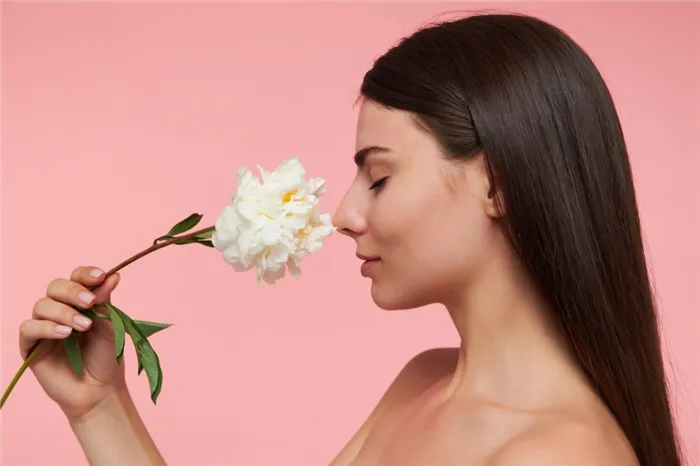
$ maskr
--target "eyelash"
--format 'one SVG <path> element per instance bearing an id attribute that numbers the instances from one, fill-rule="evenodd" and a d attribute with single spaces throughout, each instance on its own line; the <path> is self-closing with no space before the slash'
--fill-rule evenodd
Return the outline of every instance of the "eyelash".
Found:
<path id="1" fill-rule="evenodd" d="M 386 176 L 376 181 L 370 186 L 369 190 L 374 190 L 382 187 L 386 181 L 388 177 L 389 176 Z"/>

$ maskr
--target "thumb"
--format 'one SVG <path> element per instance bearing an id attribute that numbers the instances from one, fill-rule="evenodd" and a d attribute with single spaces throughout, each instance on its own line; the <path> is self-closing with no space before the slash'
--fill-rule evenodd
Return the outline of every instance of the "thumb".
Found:
<path id="1" fill-rule="evenodd" d="M 100 286 L 93 290 L 94 295 L 95 293 L 96 298 L 95 302 L 102 303 L 111 303 L 111 294 L 117 286 L 120 281 L 120 276 L 117 272 L 109 277 L 100 284 Z"/>

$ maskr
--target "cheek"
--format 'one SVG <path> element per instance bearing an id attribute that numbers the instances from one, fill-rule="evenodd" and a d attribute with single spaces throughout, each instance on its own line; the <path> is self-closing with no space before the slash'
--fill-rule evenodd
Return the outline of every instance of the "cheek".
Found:
<path id="1" fill-rule="evenodd" d="M 479 209 L 475 201 L 466 196 L 456 195 L 449 190 L 441 178 L 425 184 L 412 183 L 410 189 L 401 189 L 398 183 L 378 195 L 368 217 L 369 230 L 382 256 L 388 253 L 394 261 L 404 262 L 408 260 L 415 264 L 422 264 L 429 260 L 444 260 L 460 251 L 464 252 L 470 243 L 478 243 L 478 238 L 486 227 L 485 216 Z"/>
<path id="2" fill-rule="evenodd" d="M 437 302 L 457 289 L 462 289 L 478 272 L 489 254 L 489 220 L 476 203 L 458 199 L 452 195 L 444 196 L 427 192 L 422 196 L 407 196 L 398 201 L 387 196 L 386 203 L 375 202 L 376 208 L 372 211 L 370 231 L 377 253 L 382 256 L 383 262 L 372 284 L 372 298 L 379 307 L 387 310 L 415 308 Z"/>
<path id="3" fill-rule="evenodd" d="M 392 193 L 382 200 L 378 198 L 370 218 L 370 229 L 380 255 L 385 258 L 388 271 L 406 284 L 433 286 L 438 282 L 468 275 L 479 263 L 488 249 L 489 219 L 473 198 L 459 197 L 443 189 L 411 192 L 399 197 Z"/>
<path id="4" fill-rule="evenodd" d="M 426 232 L 430 229 L 430 225 L 434 225 L 443 214 L 444 208 L 439 201 L 439 196 L 428 190 L 422 190 L 414 186 L 403 190 L 396 182 L 391 188 L 379 194 L 368 217 L 368 224 L 369 230 L 378 247 L 385 253 L 399 250 L 402 255 L 412 255 L 415 248 L 422 249 L 426 241 L 430 243 L 431 239 L 425 237 Z"/>

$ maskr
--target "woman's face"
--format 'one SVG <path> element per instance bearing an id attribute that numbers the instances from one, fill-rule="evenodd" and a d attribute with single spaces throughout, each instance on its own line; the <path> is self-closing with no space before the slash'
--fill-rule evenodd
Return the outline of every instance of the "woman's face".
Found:
<path id="1" fill-rule="evenodd" d="M 356 142 L 358 168 L 356 177 L 339 205 L 333 221 L 339 231 L 356 240 L 356 253 L 371 260 L 362 267 L 363 274 L 372 280 L 372 297 L 379 307 L 386 309 L 413 308 L 450 299 L 450 294 L 463 292 L 471 282 L 478 279 L 480 267 L 488 260 L 493 238 L 495 210 L 492 199 L 488 198 L 489 184 L 482 156 L 458 162 L 446 160 L 435 138 L 419 127 L 407 112 L 388 109 L 368 100 L 363 100 L 358 119 Z"/>

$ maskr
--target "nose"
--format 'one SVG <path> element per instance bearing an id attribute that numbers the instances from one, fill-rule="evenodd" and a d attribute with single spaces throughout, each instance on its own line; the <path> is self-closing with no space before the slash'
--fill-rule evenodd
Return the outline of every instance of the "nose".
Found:
<path id="1" fill-rule="evenodd" d="M 338 232 L 350 237 L 355 238 L 365 233 L 367 226 L 365 211 L 362 201 L 353 195 L 353 189 L 350 189 L 341 202 L 333 216 L 333 224 L 337 229 Z"/>

